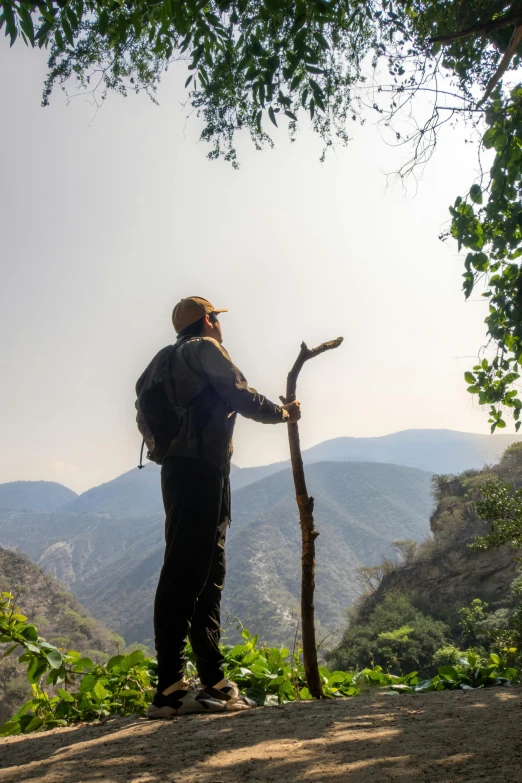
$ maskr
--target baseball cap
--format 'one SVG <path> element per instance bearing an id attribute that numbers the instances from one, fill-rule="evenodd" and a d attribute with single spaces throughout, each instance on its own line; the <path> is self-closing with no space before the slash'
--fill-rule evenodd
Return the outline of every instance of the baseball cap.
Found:
<path id="1" fill-rule="evenodd" d="M 228 312 L 228 309 L 220 309 L 216 307 L 206 299 L 199 297 L 188 297 L 180 300 L 174 308 L 172 315 L 172 320 L 176 333 L 180 332 L 202 318 L 211 313 L 217 313 Z"/>

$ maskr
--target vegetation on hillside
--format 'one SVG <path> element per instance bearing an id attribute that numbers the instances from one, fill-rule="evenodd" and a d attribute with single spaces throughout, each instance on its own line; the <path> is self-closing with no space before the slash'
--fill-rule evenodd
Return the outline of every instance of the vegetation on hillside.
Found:
<path id="1" fill-rule="evenodd" d="M 462 655 L 462 650 L 470 650 L 483 660 L 490 654 L 499 656 L 515 667 L 522 667 L 522 577 L 519 572 L 517 553 L 511 544 L 520 545 L 520 489 L 522 485 L 522 444 L 516 444 L 507 449 L 498 465 L 479 471 L 467 471 L 457 476 L 435 476 L 434 483 L 437 506 L 430 521 L 434 537 L 416 546 L 411 542 L 399 542 L 402 558 L 398 564 L 386 559 L 380 566 L 361 570 L 367 591 L 350 614 L 349 624 L 341 642 L 328 658 L 336 666 L 356 666 L 369 658 L 389 670 L 400 673 L 414 666 L 429 676 L 442 663 L 455 663 Z M 504 483 L 507 478 L 513 486 L 510 490 Z"/>
<path id="2" fill-rule="evenodd" d="M 111 654 L 124 649 L 123 639 L 110 631 L 89 615 L 71 594 L 63 589 L 56 581 L 22 554 L 0 548 L 0 591 L 12 590 L 51 645 L 57 647 L 82 649 L 85 655 L 97 662 L 104 660 Z M 12 656 L 0 658 L 0 723 L 31 693 L 31 687 L 25 675 L 25 667 Z"/>

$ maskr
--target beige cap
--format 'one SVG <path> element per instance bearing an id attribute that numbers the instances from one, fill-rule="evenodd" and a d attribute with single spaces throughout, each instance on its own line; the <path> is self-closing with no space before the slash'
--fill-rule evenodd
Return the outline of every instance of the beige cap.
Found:
<path id="1" fill-rule="evenodd" d="M 228 310 L 215 308 L 208 300 L 200 297 L 187 297 L 179 301 L 174 308 L 172 315 L 172 320 L 176 333 L 180 332 L 202 318 L 211 313 L 217 313 L 228 312 Z"/>

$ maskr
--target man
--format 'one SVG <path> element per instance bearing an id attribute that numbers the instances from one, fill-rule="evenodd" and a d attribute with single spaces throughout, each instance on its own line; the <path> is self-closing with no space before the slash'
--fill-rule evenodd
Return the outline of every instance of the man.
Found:
<path id="1" fill-rule="evenodd" d="M 232 434 L 237 413 L 261 423 L 296 423 L 300 417 L 300 403 L 296 401 L 282 407 L 273 403 L 249 386 L 222 346 L 222 329 L 217 315 L 228 310 L 217 310 L 208 300 L 198 297 L 187 297 L 175 306 L 172 318 L 178 337 L 172 357 L 172 374 L 176 405 L 186 411 L 179 431 L 162 462 L 161 480 L 166 519 L 166 550 L 156 594 L 154 612 L 155 637 L 158 665 L 158 689 L 147 713 L 149 718 L 164 718 L 176 714 L 243 709 L 256 705 L 239 692 L 237 685 L 224 677 L 223 658 L 219 648 L 220 632 L 220 603 L 225 577 L 225 534 L 230 521 L 230 493 L 229 474 L 232 451 Z M 184 647 L 188 635 L 202 685 L 199 690 L 190 689 L 184 679 Z"/>

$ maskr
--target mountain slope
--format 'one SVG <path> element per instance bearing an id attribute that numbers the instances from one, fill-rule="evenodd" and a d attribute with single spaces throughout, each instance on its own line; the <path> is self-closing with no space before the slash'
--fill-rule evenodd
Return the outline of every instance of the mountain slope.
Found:
<path id="1" fill-rule="evenodd" d="M 508 544 L 486 552 L 472 550 L 468 546 L 476 537 L 485 535 L 491 524 L 477 517 L 475 505 L 480 496 L 480 486 L 484 481 L 499 477 L 518 488 L 522 487 L 522 444 L 518 443 L 507 449 L 499 464 L 481 471 L 467 471 L 457 476 L 441 477 L 435 482 L 437 506 L 429 521 L 433 537 L 422 544 L 413 558 L 386 573 L 377 589 L 362 599 L 352 620 L 353 625 L 365 624 L 369 615 L 391 593 L 397 590 L 407 594 L 415 607 L 437 619 L 446 622 L 454 635 L 457 645 L 463 629 L 459 624 L 458 610 L 476 598 L 486 602 L 492 610 L 511 608 L 521 602 L 511 588 L 513 580 L 520 574 L 519 551 Z"/>
<path id="2" fill-rule="evenodd" d="M 0 548 L 0 589 L 18 596 L 17 603 L 25 614 L 38 628 L 40 635 L 56 646 L 78 650 L 95 660 L 99 660 L 116 652 L 122 645 L 122 640 L 90 616 L 73 595 L 63 590 L 62 586 L 24 555 Z M 0 660 L 0 725 L 25 700 L 30 697 L 31 687 L 26 678 L 23 664 L 19 664 L 16 654 Z"/>
<path id="3" fill-rule="evenodd" d="M 28 509 L 45 512 L 52 511 L 76 498 L 77 494 L 68 488 L 56 482 L 38 481 L 18 481 L 0 484 L 0 509 L 11 510 L 19 510 Z"/>
<path id="4" fill-rule="evenodd" d="M 343 463 L 321 463 L 310 466 L 307 472 L 310 490 L 316 500 L 316 518 L 320 536 L 317 543 L 317 616 L 325 630 L 336 630 L 343 622 L 343 613 L 360 592 L 355 570 L 361 565 L 377 563 L 389 550 L 393 540 L 405 538 L 421 539 L 426 535 L 431 506 L 429 473 L 393 465 Z M 261 628 L 266 642 L 288 640 L 296 630 L 291 610 L 299 604 L 300 556 L 300 533 L 290 471 L 284 471 L 234 493 L 232 519 L 227 542 L 228 573 L 223 608 L 257 630 Z M 163 556 L 163 517 L 158 516 L 119 557 L 99 569 L 93 576 L 72 584 L 72 588 L 93 613 L 131 641 L 152 641 L 152 601 Z"/>
<path id="5" fill-rule="evenodd" d="M 407 430 L 384 436 L 367 438 L 342 437 L 326 441 L 303 451 L 303 459 L 306 464 L 323 461 L 355 461 L 391 463 L 420 469 L 435 473 L 458 473 L 468 469 L 481 469 L 485 463 L 497 462 L 506 448 L 511 444 L 522 440 L 520 435 L 484 435 L 446 430 Z M 286 469 L 290 464 L 286 461 L 263 466 L 239 469 L 232 478 L 233 489 L 239 489 L 276 472 Z"/>
<path id="6" fill-rule="evenodd" d="M 105 513 L 114 517 L 125 518 L 138 518 L 151 513 L 156 513 L 162 510 L 162 506 L 160 486 L 160 466 L 150 462 L 141 470 L 135 468 L 108 482 L 87 491 L 62 507 L 59 511 L 81 514 L 93 512 L 98 513 Z"/>

